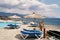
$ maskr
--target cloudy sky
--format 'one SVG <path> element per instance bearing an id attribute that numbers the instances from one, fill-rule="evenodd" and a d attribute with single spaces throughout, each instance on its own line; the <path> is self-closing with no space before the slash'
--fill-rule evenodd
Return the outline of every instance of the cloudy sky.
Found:
<path id="1" fill-rule="evenodd" d="M 0 0 L 0 12 L 15 13 L 22 14 L 32 14 L 30 13 L 35 12 L 48 17 L 60 18 L 60 0 Z"/>

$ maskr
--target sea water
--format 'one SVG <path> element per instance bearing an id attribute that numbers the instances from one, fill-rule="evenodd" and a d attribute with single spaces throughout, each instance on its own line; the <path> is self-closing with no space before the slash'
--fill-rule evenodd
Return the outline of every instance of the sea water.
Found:
<path id="1" fill-rule="evenodd" d="M 31 18 L 22 19 L 28 23 L 32 21 L 34 21 L 38 23 L 42 21 L 43 20 L 44 20 L 44 24 L 49 25 L 51 25 L 60 26 L 60 18 L 48 18 L 42 19 L 34 18 L 36 19 Z"/>
<path id="2" fill-rule="evenodd" d="M 9 24 L 14 24 L 18 25 L 19 24 L 20 26 L 21 22 L 17 23 L 18 22 L 9 22 L 5 21 L 7 22 L 0 22 L 0 28 L 8 27 Z"/>

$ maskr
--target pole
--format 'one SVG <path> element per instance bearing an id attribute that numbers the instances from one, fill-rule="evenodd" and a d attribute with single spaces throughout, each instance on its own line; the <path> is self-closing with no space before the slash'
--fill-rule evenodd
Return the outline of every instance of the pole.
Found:
<path id="1" fill-rule="evenodd" d="M 40 21 L 39 26 L 39 27 L 42 32 L 42 23 Z"/>
<path id="2" fill-rule="evenodd" d="M 46 38 L 46 29 L 44 27 L 43 34 L 44 32 L 43 37 L 44 38 Z"/>

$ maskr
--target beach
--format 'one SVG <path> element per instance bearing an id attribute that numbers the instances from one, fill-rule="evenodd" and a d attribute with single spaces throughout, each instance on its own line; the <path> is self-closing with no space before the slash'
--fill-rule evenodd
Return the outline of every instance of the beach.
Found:
<path id="1" fill-rule="evenodd" d="M 21 39 L 20 38 L 20 31 L 24 29 L 22 28 L 33 29 L 32 27 L 28 27 L 28 25 L 20 25 L 20 28 L 16 29 L 8 29 L 0 28 L 0 40 L 23 40 Z M 46 31 L 51 30 L 53 30 L 60 31 L 60 27 L 58 27 L 51 25 L 45 25 Z M 36 40 L 40 40 L 40 39 L 33 39 Z M 36 29 L 39 29 L 37 26 Z M 45 40 L 46 39 L 42 39 L 41 40 Z M 48 40 L 47 38 L 46 40 Z M 31 40 L 32 40 L 32 39 L 31 38 Z"/>
<path id="2" fill-rule="evenodd" d="M 60 33 L 60 26 L 49 25 L 45 25 L 46 31 L 51 30 L 59 31 Z"/>

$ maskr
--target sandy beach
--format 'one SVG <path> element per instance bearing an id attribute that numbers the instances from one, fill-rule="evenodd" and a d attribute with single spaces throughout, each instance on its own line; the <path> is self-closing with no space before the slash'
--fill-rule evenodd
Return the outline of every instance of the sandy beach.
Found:
<path id="1" fill-rule="evenodd" d="M 21 25 L 19 29 L 8 29 L 0 28 L 0 40 L 23 40 L 21 39 L 20 38 L 20 34 L 19 34 L 22 29 L 23 31 L 23 28 L 32 29 L 34 28 L 28 27 L 28 25 Z M 55 30 L 60 31 L 60 27 L 53 26 L 51 25 L 45 25 L 46 31 L 51 30 Z M 41 40 L 39 39 L 30 39 L 33 40 Z M 48 40 L 46 39 L 40 39 L 43 40 Z M 39 29 L 37 26 L 36 29 Z"/>
<path id="2" fill-rule="evenodd" d="M 60 26 L 49 25 L 45 25 L 46 31 L 51 30 L 53 30 L 60 31 Z"/>

